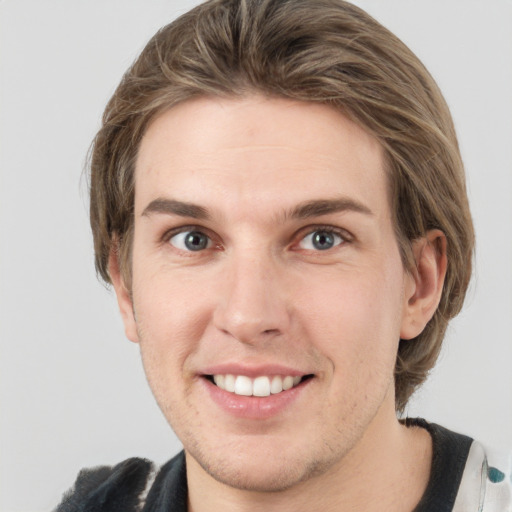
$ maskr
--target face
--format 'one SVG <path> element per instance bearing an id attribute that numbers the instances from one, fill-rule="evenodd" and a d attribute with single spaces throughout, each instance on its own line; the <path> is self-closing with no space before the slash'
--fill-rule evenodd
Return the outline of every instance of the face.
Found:
<path id="1" fill-rule="evenodd" d="M 139 342 L 146 374 L 159 406 L 185 447 L 190 466 L 196 465 L 217 480 L 237 488 L 267 490 L 285 489 L 316 475 L 334 470 L 376 440 L 395 419 L 393 376 L 396 353 L 412 284 L 402 265 L 392 224 L 382 152 L 378 142 L 341 114 L 327 106 L 254 96 L 239 100 L 201 98 L 182 103 L 152 122 L 142 142 L 136 166 L 136 185 L 131 297 L 118 292 L 129 339 Z"/>

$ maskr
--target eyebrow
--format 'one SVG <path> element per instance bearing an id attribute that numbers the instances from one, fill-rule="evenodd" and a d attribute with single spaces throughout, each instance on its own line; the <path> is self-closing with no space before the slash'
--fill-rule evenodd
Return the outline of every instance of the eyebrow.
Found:
<path id="1" fill-rule="evenodd" d="M 299 204 L 290 211 L 285 214 L 285 218 L 299 219 L 303 219 L 347 211 L 350 211 L 360 213 L 367 215 L 373 215 L 373 212 L 365 205 L 355 200 L 348 198 L 337 198 L 333 199 L 324 199 L 308 201 Z"/>
<path id="2" fill-rule="evenodd" d="M 359 202 L 349 198 L 337 198 L 335 199 L 326 199 L 312 200 L 301 203 L 284 213 L 284 219 L 304 219 L 346 211 L 351 211 L 368 215 L 373 215 L 373 212 L 366 206 Z M 154 213 L 173 215 L 192 218 L 200 220 L 209 220 L 211 216 L 207 209 L 194 203 L 184 202 L 172 199 L 163 198 L 159 198 L 150 202 L 143 211 L 141 216 L 148 216 Z"/>
<path id="3" fill-rule="evenodd" d="M 188 217 L 200 220 L 206 220 L 211 217 L 206 208 L 195 204 L 171 199 L 159 198 L 150 202 L 142 212 L 141 216 L 148 216 L 151 214 L 156 213 L 172 215 L 176 215 L 184 217 Z"/>

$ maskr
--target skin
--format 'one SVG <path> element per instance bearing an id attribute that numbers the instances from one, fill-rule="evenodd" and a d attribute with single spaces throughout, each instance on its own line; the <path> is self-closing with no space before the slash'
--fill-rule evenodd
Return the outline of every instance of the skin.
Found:
<path id="1" fill-rule="evenodd" d="M 160 408 L 182 442 L 186 452 L 190 510 L 309 510 L 321 506 L 327 510 L 412 510 L 427 486 L 432 442 L 423 429 L 406 429 L 395 416 L 393 370 L 400 337 L 408 340 L 421 332 L 438 305 L 446 264 L 444 236 L 435 230 L 413 244 L 418 268 L 408 273 L 403 267 L 393 229 L 381 147 L 376 140 L 337 111 L 322 105 L 251 96 L 241 99 L 201 98 L 187 101 L 162 114 L 150 126 L 142 141 L 136 165 L 135 223 L 132 262 L 132 290 L 125 288 L 114 251 L 109 264 L 128 338 L 139 343 L 146 375 Z M 235 418 L 216 404 L 207 392 L 202 371 L 213 364 L 249 365 L 279 364 L 313 376 L 291 405 L 268 419 Z M 199 251 L 189 251 L 178 233 L 194 230 L 206 234 L 209 246 Z M 298 207 L 317 200 L 338 201 L 338 209 L 326 212 L 311 211 L 309 216 L 297 215 Z M 311 233 L 327 230 L 334 233 L 332 247 L 321 251 L 311 243 Z M 201 208 L 163 207 L 171 200 Z"/>

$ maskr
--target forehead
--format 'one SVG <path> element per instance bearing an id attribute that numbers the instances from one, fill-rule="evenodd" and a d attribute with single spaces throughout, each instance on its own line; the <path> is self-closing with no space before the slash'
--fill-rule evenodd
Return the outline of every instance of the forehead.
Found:
<path id="1" fill-rule="evenodd" d="M 334 108 L 321 104 L 255 96 L 239 99 L 199 98 L 179 104 L 161 115 L 151 123 L 140 145 L 136 168 L 136 211 L 140 211 L 146 202 L 159 197 L 171 197 L 203 204 L 222 197 L 226 206 L 252 201 L 262 208 L 272 207 L 278 203 L 290 205 L 313 198 L 346 195 L 359 202 L 382 202 L 382 194 L 387 197 L 382 148 L 376 139 Z"/>

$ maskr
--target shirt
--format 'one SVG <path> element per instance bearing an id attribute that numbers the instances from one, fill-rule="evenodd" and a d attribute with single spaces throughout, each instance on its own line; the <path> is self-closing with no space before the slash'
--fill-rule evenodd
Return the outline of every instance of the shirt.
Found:
<path id="1" fill-rule="evenodd" d="M 512 491 L 510 457 L 485 449 L 483 445 L 467 437 L 421 419 L 406 419 L 405 424 L 409 426 L 419 426 L 428 430 L 433 440 L 433 455 L 430 478 L 427 488 L 420 502 L 412 512 L 512 512 Z M 162 466 L 157 467 L 149 461 L 141 458 L 130 458 L 112 467 L 106 466 L 82 470 L 79 474 L 74 486 L 65 496 L 55 512 L 187 512 L 187 488 L 186 463 L 183 451 Z"/>

